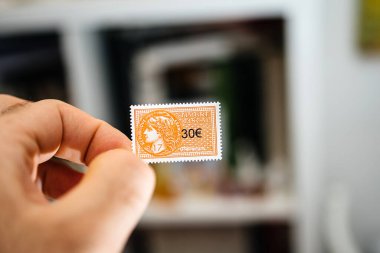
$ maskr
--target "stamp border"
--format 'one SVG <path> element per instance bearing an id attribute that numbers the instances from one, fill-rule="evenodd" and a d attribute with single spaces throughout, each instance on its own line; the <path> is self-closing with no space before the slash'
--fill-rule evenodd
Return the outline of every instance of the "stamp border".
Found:
<path id="1" fill-rule="evenodd" d="M 219 102 L 195 102 L 193 103 L 178 103 L 156 104 L 151 104 L 131 105 L 130 108 L 131 137 L 132 145 L 132 152 L 136 155 L 135 135 L 134 126 L 135 126 L 134 117 L 134 113 L 135 109 L 140 109 L 144 108 L 148 109 L 159 108 L 157 109 L 176 107 L 206 106 L 215 106 L 216 110 L 215 117 L 216 115 L 217 147 L 217 155 L 211 156 L 205 156 L 183 157 L 162 158 L 142 159 L 142 160 L 148 163 L 160 163 L 167 162 L 165 163 L 175 162 L 198 161 L 212 161 L 221 160 L 223 151 L 222 146 L 222 140 L 221 117 L 221 107 Z"/>

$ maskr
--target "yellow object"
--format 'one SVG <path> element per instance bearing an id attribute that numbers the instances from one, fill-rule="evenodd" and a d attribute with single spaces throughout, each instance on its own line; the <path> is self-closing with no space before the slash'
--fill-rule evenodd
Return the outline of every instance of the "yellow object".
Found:
<path id="1" fill-rule="evenodd" d="M 361 0 L 360 27 L 360 31 L 359 29 L 360 35 L 360 41 L 359 41 L 361 49 L 367 52 L 380 52 L 380 0 Z"/>

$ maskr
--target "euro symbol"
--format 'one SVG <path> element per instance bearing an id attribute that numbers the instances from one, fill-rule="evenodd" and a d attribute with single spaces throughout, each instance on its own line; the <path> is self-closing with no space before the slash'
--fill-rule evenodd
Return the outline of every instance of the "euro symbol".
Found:
<path id="1" fill-rule="evenodd" d="M 202 138 L 202 134 L 201 136 L 202 132 L 201 133 L 202 129 L 201 128 L 197 128 L 199 129 L 196 129 L 195 133 L 196 137 L 201 138 Z"/>

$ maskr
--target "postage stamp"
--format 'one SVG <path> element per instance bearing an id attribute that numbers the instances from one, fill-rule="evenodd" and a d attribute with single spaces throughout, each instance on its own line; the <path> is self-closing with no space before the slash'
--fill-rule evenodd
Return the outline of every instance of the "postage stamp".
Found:
<path id="1" fill-rule="evenodd" d="M 133 152 L 137 154 L 140 158 L 150 163 L 165 162 L 198 161 L 209 160 L 220 160 L 222 157 L 222 152 L 220 114 L 220 102 L 209 102 L 207 103 L 192 103 L 170 104 L 148 105 L 141 105 L 131 106 L 131 118 L 132 144 Z"/>

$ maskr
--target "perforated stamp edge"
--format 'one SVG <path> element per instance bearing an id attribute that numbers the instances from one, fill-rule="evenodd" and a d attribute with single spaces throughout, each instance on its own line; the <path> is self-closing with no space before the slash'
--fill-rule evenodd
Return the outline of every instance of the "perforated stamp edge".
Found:
<path id="1" fill-rule="evenodd" d="M 216 112 L 217 151 L 217 155 L 213 156 L 204 156 L 182 157 L 177 157 L 169 158 L 165 157 L 148 159 L 141 159 L 148 163 L 161 163 L 180 162 L 193 161 L 197 162 L 204 161 L 212 161 L 221 160 L 223 151 L 222 146 L 222 140 L 221 117 L 221 107 L 219 102 L 197 102 L 193 103 L 179 103 L 157 104 L 151 104 L 131 105 L 130 108 L 131 137 L 132 145 L 132 153 L 137 154 L 136 150 L 135 131 L 135 120 L 133 116 L 136 109 L 162 109 L 174 107 L 209 106 L 215 106 Z"/>

